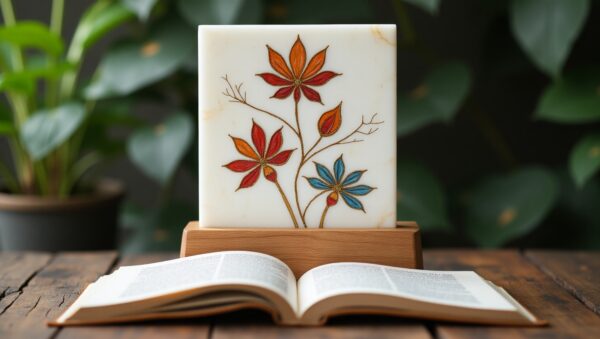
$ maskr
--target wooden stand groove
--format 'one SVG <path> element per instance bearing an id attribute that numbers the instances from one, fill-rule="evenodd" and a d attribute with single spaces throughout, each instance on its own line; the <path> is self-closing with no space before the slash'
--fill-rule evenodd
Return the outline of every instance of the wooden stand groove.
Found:
<path id="1" fill-rule="evenodd" d="M 415 222 L 397 222 L 397 228 L 387 228 L 364 229 L 348 228 L 314 229 L 232 228 L 201 228 L 197 221 L 192 221 L 184 228 L 180 256 L 182 257 L 219 251 L 238 250 L 255 251 L 275 256 L 287 264 L 298 278 L 305 272 L 320 265 L 337 262 L 363 262 L 410 268 L 422 268 L 422 256 L 420 234 L 418 226 Z"/>

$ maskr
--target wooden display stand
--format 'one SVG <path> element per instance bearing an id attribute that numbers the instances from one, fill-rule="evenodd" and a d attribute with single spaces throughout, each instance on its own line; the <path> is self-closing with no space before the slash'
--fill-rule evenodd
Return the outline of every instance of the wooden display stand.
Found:
<path id="1" fill-rule="evenodd" d="M 363 262 L 409 268 L 422 268 L 422 256 L 420 234 L 418 226 L 415 222 L 397 222 L 397 228 L 373 228 L 369 229 L 341 228 L 276 229 L 272 228 L 201 228 L 197 221 L 191 221 L 185 228 L 183 232 L 180 256 L 182 257 L 219 251 L 242 250 L 261 252 L 277 257 L 289 266 L 297 278 L 310 269 L 324 264 L 338 262 Z"/>

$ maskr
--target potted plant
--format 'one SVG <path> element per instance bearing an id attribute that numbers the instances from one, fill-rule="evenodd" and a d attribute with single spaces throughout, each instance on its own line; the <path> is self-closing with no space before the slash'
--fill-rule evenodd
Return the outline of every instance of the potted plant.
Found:
<path id="1" fill-rule="evenodd" d="M 136 13 L 125 2 L 101 0 L 91 5 L 81 17 L 71 40 L 67 45 L 61 34 L 65 0 L 53 0 L 50 25 L 32 21 L 16 21 L 11 0 L 0 0 L 4 25 L 0 29 L 0 89 L 6 100 L 0 103 L 0 133 L 7 142 L 13 167 L 0 160 L 0 177 L 3 181 L 0 196 L 0 248 L 4 250 L 65 250 L 114 248 L 116 244 L 117 219 L 124 188 L 119 182 L 107 179 L 91 180 L 86 174 L 97 164 L 125 151 L 125 141 L 110 139 L 108 128 L 121 124 L 137 128 L 132 135 L 130 153 L 145 170 L 155 164 L 162 154 L 145 148 L 144 142 L 153 138 L 144 137 L 149 128 L 121 110 L 109 109 L 111 101 L 101 100 L 111 96 L 89 87 L 80 78 L 81 63 L 89 49 L 112 29 L 134 18 Z M 184 129 L 192 128 L 189 119 L 176 116 L 154 130 L 167 129 L 183 121 Z M 175 145 L 186 151 L 192 135 L 188 130 L 185 145 Z M 146 51 L 152 58 L 159 46 L 153 45 L 154 51 Z M 162 137 L 156 133 L 151 136 Z"/>
<path id="2" fill-rule="evenodd" d="M 132 237 L 127 241 L 138 247 L 160 234 L 160 229 L 173 214 L 179 219 L 194 219 L 194 213 L 170 197 L 171 187 L 178 168 L 191 147 L 193 136 L 193 118 L 179 109 L 156 124 L 156 117 L 151 117 L 151 123 L 132 115 L 131 104 L 151 98 L 160 107 L 180 107 L 181 103 L 167 101 L 164 88 L 193 57 L 193 45 L 189 44 L 194 32 L 175 20 L 162 19 L 149 23 L 150 14 L 155 2 L 99 0 L 89 6 L 81 16 L 71 40 L 67 42 L 61 36 L 65 0 L 53 0 L 49 26 L 40 22 L 16 20 L 11 0 L 0 0 L 4 25 L 0 27 L 0 89 L 6 100 L 0 103 L 0 134 L 7 142 L 12 161 L 7 163 L 0 159 L 0 250 L 66 250 L 115 248 L 118 218 L 127 224 L 136 221 Z M 130 204 L 128 208 L 120 208 L 124 189 L 118 181 L 103 178 L 97 179 L 91 168 L 126 153 L 133 164 L 158 185 L 160 190 L 154 208 L 142 210 Z M 81 71 L 83 60 L 93 46 L 108 33 L 126 23 L 130 24 L 123 38 L 110 46 L 92 72 L 93 76 L 87 80 Z M 125 126 L 126 131 L 112 131 Z"/>
<path id="3" fill-rule="evenodd" d="M 61 37 L 64 1 L 53 1 L 50 25 L 31 21 L 17 21 L 10 0 L 0 1 L 4 24 L 0 29 L 0 88 L 9 107 L 3 107 L 0 123 L 0 132 L 7 141 L 14 168 L 0 161 L 0 174 L 3 186 L 0 195 L 0 241 L 4 250 L 62 250 L 114 248 L 116 243 L 117 212 L 124 192 L 121 184 L 110 179 L 82 180 L 88 170 L 106 157 L 108 153 L 100 147 L 91 147 L 89 131 L 93 129 L 95 101 L 81 97 L 78 79 L 83 58 L 88 49 L 109 31 L 132 17 L 132 12 L 118 3 L 102 1 L 95 3 L 82 17 L 68 47 Z"/>

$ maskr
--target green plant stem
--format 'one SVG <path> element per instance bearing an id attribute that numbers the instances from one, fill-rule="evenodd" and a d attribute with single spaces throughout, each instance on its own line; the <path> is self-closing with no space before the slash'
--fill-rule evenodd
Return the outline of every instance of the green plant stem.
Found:
<path id="1" fill-rule="evenodd" d="M 19 193 L 19 187 L 18 183 L 9 168 L 1 161 L 0 162 L 0 176 L 2 176 L 4 180 L 3 179 L 3 184 L 13 193 Z"/>
<path id="2" fill-rule="evenodd" d="M 48 195 L 48 186 L 47 175 L 46 170 L 43 163 L 40 161 L 38 162 L 33 164 L 34 172 L 35 172 L 38 185 L 39 193 L 43 196 Z"/>
<path id="3" fill-rule="evenodd" d="M 104 158 L 97 152 L 91 152 L 81 157 L 77 162 L 76 161 L 73 165 L 69 179 L 61 182 L 60 193 L 68 195 L 79 178 L 80 178 L 92 167 L 100 162 Z"/>
<path id="4" fill-rule="evenodd" d="M 63 18 L 64 8 L 64 0 L 53 0 L 51 12 L 50 30 L 57 35 L 61 34 Z"/>
<path id="5" fill-rule="evenodd" d="M 320 228 L 324 228 L 324 224 L 325 218 L 329 208 L 329 205 L 326 205 L 324 209 L 320 220 L 319 227 Z"/>
<path id="6" fill-rule="evenodd" d="M 9 139 L 9 143 L 11 150 L 16 172 L 18 180 L 20 184 L 20 191 L 26 193 L 33 193 L 33 179 L 34 175 L 32 166 L 23 147 L 16 136 L 11 136 Z"/>
<path id="7" fill-rule="evenodd" d="M 292 219 L 295 228 L 299 228 L 299 226 L 292 208 L 284 192 L 278 182 L 279 181 L 273 181 L 276 186 L 289 213 Z"/>
<path id="8" fill-rule="evenodd" d="M 16 21 L 12 4 L 12 0 L 0 0 L 0 6 L 2 10 L 3 15 L 3 19 L 6 26 L 10 26 L 15 25 Z"/>
<path id="9" fill-rule="evenodd" d="M 67 142 L 59 148 L 57 156 L 59 164 L 58 165 L 57 178 L 59 182 L 58 187 L 57 193 L 60 198 L 66 198 L 69 194 L 69 188 L 72 186 L 71 181 L 71 174 L 69 170 L 71 162 L 71 157 L 69 153 L 70 151 L 70 144 L 71 143 Z"/>
<path id="10" fill-rule="evenodd" d="M 23 95 L 12 92 L 8 92 L 9 101 L 15 113 L 15 120 L 18 128 L 26 119 L 28 114 L 27 101 Z M 3 19 L 6 26 L 11 26 L 16 24 L 14 12 L 11 0 L 0 0 L 0 7 L 2 10 Z M 24 67 L 23 58 L 20 49 L 10 45 L 10 51 L 12 70 L 15 71 L 22 71 Z"/>
<path id="11" fill-rule="evenodd" d="M 61 35 L 63 21 L 64 9 L 64 0 L 53 0 L 52 4 L 50 26 L 50 30 L 54 33 L 59 36 Z M 58 93 L 59 80 L 55 79 L 48 79 L 46 83 L 47 85 L 46 87 L 45 100 L 47 108 L 51 108 L 56 106 L 58 98 L 57 99 Z"/>

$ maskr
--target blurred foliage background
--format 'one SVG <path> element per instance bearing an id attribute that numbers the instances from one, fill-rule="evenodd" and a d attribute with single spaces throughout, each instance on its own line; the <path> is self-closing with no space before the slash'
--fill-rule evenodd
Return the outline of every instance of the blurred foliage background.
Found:
<path id="1" fill-rule="evenodd" d="M 70 39 L 80 18 L 101 2 L 118 13 L 130 13 L 91 50 L 81 65 L 85 85 L 79 95 L 96 101 L 94 132 L 108 137 L 96 148 L 109 149 L 122 148 L 127 157 L 122 156 L 94 172 L 123 179 L 130 193 L 121 217 L 125 236 L 123 247 L 127 252 L 178 248 L 183 224 L 197 217 L 197 149 L 194 141 L 197 106 L 196 31 L 197 24 L 288 24 L 397 23 L 398 29 L 398 219 L 417 219 L 424 231 L 424 246 L 600 248 L 600 71 L 600 2 L 585 0 L 454 0 L 356 0 L 336 1 L 310 0 L 104 0 L 96 1 L 66 0 L 64 37 Z M 23 20 L 49 21 L 50 1 L 20 0 L 14 3 L 16 16 Z M 103 19 L 112 20 L 108 11 Z"/>

